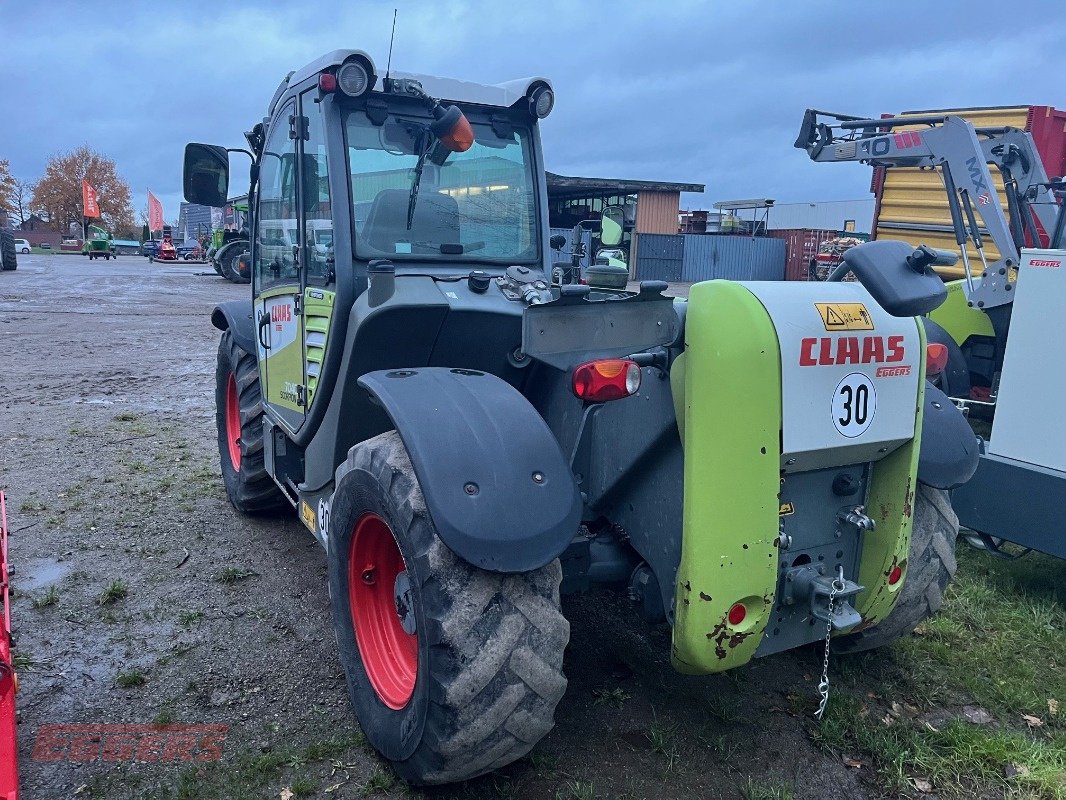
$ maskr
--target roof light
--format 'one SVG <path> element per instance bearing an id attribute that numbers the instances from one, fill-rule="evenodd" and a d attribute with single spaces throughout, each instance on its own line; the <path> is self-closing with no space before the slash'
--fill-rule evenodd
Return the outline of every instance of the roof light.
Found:
<path id="1" fill-rule="evenodd" d="M 318 86 L 322 92 L 331 93 L 337 90 L 337 80 L 335 75 L 329 72 L 322 72 L 319 76 Z"/>
<path id="2" fill-rule="evenodd" d="M 530 98 L 530 110 L 536 117 L 542 119 L 548 116 L 552 110 L 554 105 L 554 93 L 548 86 L 540 86 L 531 93 Z"/>
<path id="3" fill-rule="evenodd" d="M 604 359 L 581 364 L 574 369 L 572 377 L 572 390 L 577 397 L 588 402 L 601 402 L 625 398 L 634 394 L 640 389 L 641 373 L 639 366 L 633 361 L 628 359 Z"/>
<path id="4" fill-rule="evenodd" d="M 947 346 L 940 343 L 929 343 L 927 346 L 926 371 L 927 375 L 933 376 L 941 374 L 946 367 L 949 353 Z"/>
<path id="5" fill-rule="evenodd" d="M 336 72 L 336 80 L 341 92 L 350 97 L 358 97 L 372 88 L 372 76 L 366 65 L 359 60 L 354 60 L 343 63 Z"/>

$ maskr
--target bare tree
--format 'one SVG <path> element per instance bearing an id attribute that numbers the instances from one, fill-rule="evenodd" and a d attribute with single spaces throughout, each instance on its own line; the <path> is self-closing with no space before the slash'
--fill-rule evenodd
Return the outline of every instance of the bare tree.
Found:
<path id="1" fill-rule="evenodd" d="M 18 219 L 19 226 L 24 224 L 31 214 L 30 202 L 35 186 L 33 182 L 20 179 L 15 179 L 11 193 L 11 205 Z"/>

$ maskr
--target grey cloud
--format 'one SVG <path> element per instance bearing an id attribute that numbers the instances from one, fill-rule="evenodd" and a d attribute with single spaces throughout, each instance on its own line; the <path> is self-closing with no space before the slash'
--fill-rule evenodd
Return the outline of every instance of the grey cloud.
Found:
<path id="1" fill-rule="evenodd" d="M 1010 4 L 1010 26 L 1002 26 L 1002 5 L 988 0 L 938 2 L 899 0 L 890 6 L 850 2 L 503 3 L 454 1 L 447 3 L 406 3 L 400 8 L 393 67 L 487 82 L 534 74 L 551 76 L 557 90 L 556 110 L 543 127 L 548 166 L 558 173 L 703 182 L 708 194 L 684 199 L 692 207 L 727 198 L 770 196 L 783 201 L 852 198 L 868 194 L 869 171 L 856 165 L 813 165 L 792 144 L 804 107 L 873 114 L 914 108 L 1021 103 L 1066 105 L 1056 48 L 1066 39 L 1066 19 L 1058 4 L 1021 0 Z M 0 157 L 10 158 L 16 176 L 35 177 L 51 154 L 87 142 L 115 158 L 140 207 L 149 186 L 175 217 L 180 193 L 180 150 L 190 140 L 241 146 L 243 132 L 260 117 L 284 73 L 335 47 L 363 47 L 384 67 L 392 15 L 392 4 L 234 2 L 169 4 L 6 3 L 0 9 L 0 25 L 7 33 L 0 61 L 9 107 L 21 110 L 0 132 Z"/>

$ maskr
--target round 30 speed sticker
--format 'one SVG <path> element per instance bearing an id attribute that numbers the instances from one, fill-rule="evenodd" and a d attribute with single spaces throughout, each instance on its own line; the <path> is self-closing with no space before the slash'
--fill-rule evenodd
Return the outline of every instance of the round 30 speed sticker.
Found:
<path id="1" fill-rule="evenodd" d="M 841 435 L 850 438 L 858 437 L 867 431 L 873 421 L 876 411 L 876 392 L 874 384 L 866 374 L 858 372 L 846 375 L 837 385 L 832 400 L 832 414 L 834 426 Z"/>

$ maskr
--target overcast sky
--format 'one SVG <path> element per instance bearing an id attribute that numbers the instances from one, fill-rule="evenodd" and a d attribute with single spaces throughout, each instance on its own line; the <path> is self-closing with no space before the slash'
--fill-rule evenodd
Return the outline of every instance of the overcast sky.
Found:
<path id="1" fill-rule="evenodd" d="M 792 146 L 805 107 L 868 115 L 916 109 L 1011 104 L 1066 105 L 1062 49 L 1066 39 L 1066 0 L 929 0 L 880 3 L 776 0 L 717 2 L 469 2 L 400 3 L 393 64 L 396 69 L 492 83 L 535 74 L 552 78 L 557 96 L 555 110 L 542 127 L 548 169 L 562 174 L 704 183 L 707 194 L 683 196 L 684 207 L 707 208 L 716 200 L 770 197 L 782 202 L 868 198 L 869 170 L 857 164 L 816 165 Z M 240 147 L 243 132 L 262 116 L 281 77 L 321 54 L 337 48 L 364 48 L 385 68 L 394 3 L 236 1 L 135 4 L 0 0 L 0 105 L 7 120 L 0 127 L 0 158 L 9 158 L 16 177 L 39 177 L 49 156 L 86 143 L 114 158 L 133 191 L 138 214 L 148 187 L 163 201 L 168 219 L 176 218 L 180 192 L 182 147 L 190 140 Z"/>

